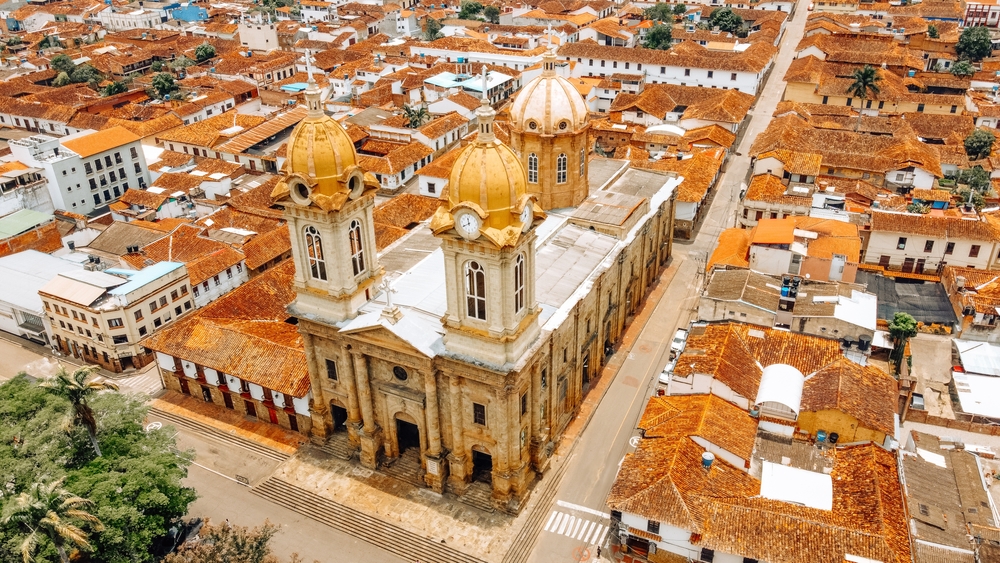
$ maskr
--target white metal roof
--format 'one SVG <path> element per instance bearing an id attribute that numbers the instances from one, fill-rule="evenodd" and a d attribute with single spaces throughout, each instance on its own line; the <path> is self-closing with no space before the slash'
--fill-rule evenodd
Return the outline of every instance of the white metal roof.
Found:
<path id="1" fill-rule="evenodd" d="M 778 464 L 767 461 L 763 461 L 761 480 L 760 496 L 764 498 L 797 504 L 812 508 L 828 511 L 832 510 L 833 493 L 832 480 L 830 475 Z"/>
<path id="2" fill-rule="evenodd" d="M 953 376 L 955 387 L 959 397 L 962 411 L 987 417 L 1000 419 L 1000 377 L 954 372 Z"/>
<path id="3" fill-rule="evenodd" d="M 4 281 L 4 291 L 0 299 L 20 309 L 43 314 L 42 301 L 38 294 L 38 290 L 59 274 L 63 272 L 83 269 L 81 264 L 32 250 L 28 250 L 0 258 L 0 276 Z"/>
<path id="4" fill-rule="evenodd" d="M 962 365 L 967 373 L 995 376 L 1000 376 L 1000 346 L 986 342 L 955 339 L 954 343 L 959 353 Z"/>
<path id="5" fill-rule="evenodd" d="M 792 366 L 785 364 L 773 364 L 763 369 L 760 384 L 755 402 L 758 405 L 768 402 L 778 403 L 787 407 L 797 414 L 799 413 L 801 400 L 805 377 L 799 370 Z"/>

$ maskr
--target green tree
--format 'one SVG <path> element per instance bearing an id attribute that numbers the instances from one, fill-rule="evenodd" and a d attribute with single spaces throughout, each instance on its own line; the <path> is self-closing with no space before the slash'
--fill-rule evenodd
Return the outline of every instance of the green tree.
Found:
<path id="1" fill-rule="evenodd" d="M 673 22 L 673 11 L 670 5 L 665 3 L 657 3 L 643 11 L 643 17 L 648 20 L 664 22 Z"/>
<path id="2" fill-rule="evenodd" d="M 975 69 L 969 61 L 961 60 L 955 63 L 951 68 L 950 72 L 957 77 L 963 77 L 975 75 Z"/>
<path id="3" fill-rule="evenodd" d="M 672 45 L 672 33 L 671 28 L 664 24 L 656 23 L 647 33 L 644 42 L 645 48 L 660 50 L 668 50 Z"/>
<path id="4" fill-rule="evenodd" d="M 216 56 L 216 51 L 213 45 L 207 43 L 203 43 L 196 48 L 195 53 L 197 62 L 201 63 Z"/>
<path id="5" fill-rule="evenodd" d="M 714 10 L 709 17 L 709 26 L 713 28 L 718 27 L 721 31 L 737 34 L 744 23 L 743 18 L 737 14 L 729 7 L 726 7 Z"/>
<path id="6" fill-rule="evenodd" d="M 961 204 L 970 204 L 978 211 L 983 209 L 986 203 L 986 199 L 983 192 L 966 187 L 958 189 L 954 192 L 958 197 Z"/>
<path id="7" fill-rule="evenodd" d="M 988 191 L 991 186 L 990 174 L 981 166 L 977 165 L 969 169 L 963 170 L 960 174 L 958 180 L 960 184 L 965 184 L 971 189 L 981 193 Z"/>
<path id="8" fill-rule="evenodd" d="M 18 36 L 14 36 L 7 39 L 6 44 L 9 46 L 14 46 L 22 44 L 22 39 Z"/>
<path id="9" fill-rule="evenodd" d="M 174 60 L 168 64 L 168 67 L 173 70 L 178 70 L 186 68 L 195 65 L 195 61 L 187 57 L 182 55 Z"/>
<path id="10" fill-rule="evenodd" d="M 4 511 L 3 523 L 16 525 L 23 534 L 20 545 L 20 552 L 24 563 L 33 561 L 40 542 L 43 538 L 47 538 L 55 548 L 62 563 L 70 563 L 70 557 L 66 550 L 67 546 L 74 546 L 84 549 L 90 549 L 87 532 L 74 522 L 87 523 L 95 531 L 101 531 L 103 527 L 99 519 L 85 510 L 94 504 L 90 501 L 73 494 L 62 487 L 64 479 L 59 479 L 48 484 L 36 483 L 27 491 L 14 498 Z"/>
<path id="11" fill-rule="evenodd" d="M 495 6 L 485 6 L 483 10 L 483 15 L 488 22 L 494 24 L 500 24 L 500 10 Z"/>
<path id="12" fill-rule="evenodd" d="M 48 389 L 55 394 L 69 400 L 73 407 L 73 415 L 67 422 L 67 426 L 82 424 L 88 433 L 95 452 L 98 457 L 102 456 L 97 437 L 97 421 L 88 402 L 102 390 L 118 390 L 118 386 L 111 382 L 93 379 L 89 377 L 96 371 L 97 367 L 81 367 L 69 373 L 62 367 L 53 379 L 42 382 L 41 386 Z"/>
<path id="13" fill-rule="evenodd" d="M 868 99 L 870 95 L 877 95 L 881 92 L 878 83 L 881 79 L 881 77 L 876 69 L 869 65 L 865 65 L 863 68 L 855 70 L 852 76 L 854 81 L 849 85 L 846 93 L 861 100 L 858 111 L 858 119 L 855 129 L 856 131 L 860 126 L 862 114 L 861 108 L 864 106 L 864 100 Z"/>
<path id="14" fill-rule="evenodd" d="M 427 41 L 431 41 L 443 37 L 443 36 L 440 32 L 442 28 L 441 22 L 431 17 L 425 17 L 425 23 L 424 36 Z"/>
<path id="15" fill-rule="evenodd" d="M 87 83 L 92 86 L 95 86 L 101 79 L 101 74 L 92 66 L 88 64 L 83 64 L 77 66 L 70 75 L 71 81 L 74 83 Z"/>
<path id="16" fill-rule="evenodd" d="M 930 38 L 935 39 L 939 38 L 939 33 L 937 27 L 932 24 L 928 26 L 928 35 Z"/>
<path id="17" fill-rule="evenodd" d="M 425 106 L 415 107 L 408 105 L 403 105 L 403 115 L 407 118 L 409 127 L 414 129 L 418 128 L 428 121 L 431 117 Z"/>
<path id="18" fill-rule="evenodd" d="M 103 88 L 101 91 L 102 96 L 111 96 L 125 92 L 129 89 L 124 81 L 114 81 Z"/>
<path id="19" fill-rule="evenodd" d="M 996 140 L 995 136 L 990 132 L 983 129 L 975 129 L 964 141 L 964 146 L 969 159 L 976 160 L 989 157 L 992 151 L 993 145 Z"/>
<path id="20" fill-rule="evenodd" d="M 143 423 L 148 409 L 138 397 L 116 393 L 102 393 L 93 398 L 90 405 L 98 422 L 103 457 L 97 458 L 86 431 L 78 426 L 65 431 L 60 423 L 74 412 L 70 401 L 20 376 L 0 385 L 0 483 L 6 486 L 0 499 L 0 507 L 22 492 L 28 491 L 33 483 L 65 479 L 65 488 L 74 494 L 95 501 L 89 512 L 101 520 L 105 531 L 89 539 L 92 549 L 87 559 L 96 563 L 152 563 L 151 548 L 155 539 L 164 535 L 175 520 L 185 515 L 196 493 L 182 484 L 192 453 L 175 453 L 174 429 L 170 428 L 144 431 Z M 21 534 L 15 525 L 0 522 L 0 562 L 12 563 L 20 548 Z M 56 559 L 55 551 L 46 538 L 39 547 L 38 558 L 49 561 Z"/>
<path id="21" fill-rule="evenodd" d="M 685 14 L 687 10 L 687 7 L 683 4 L 676 4 L 673 9 L 673 13 L 676 15 L 680 16 Z"/>
<path id="22" fill-rule="evenodd" d="M 992 45 L 990 33 L 986 27 L 980 26 L 972 26 L 964 29 L 956 45 L 956 51 L 960 58 L 974 61 L 978 61 L 991 55 L 992 51 Z"/>
<path id="23" fill-rule="evenodd" d="M 151 83 L 153 88 L 158 96 L 162 99 L 179 89 L 179 86 L 175 83 L 174 78 L 171 74 L 165 72 L 155 75 Z"/>
<path id="24" fill-rule="evenodd" d="M 53 57 L 50 61 L 50 67 L 57 72 L 63 72 L 69 75 L 74 71 L 76 67 L 71 58 L 64 54 L 60 54 Z"/>
<path id="25" fill-rule="evenodd" d="M 484 9 L 482 4 L 474 0 L 469 0 L 469 1 L 462 3 L 460 11 L 458 15 L 458 19 L 464 19 L 466 20 L 477 19 L 477 17 Z"/>
<path id="26" fill-rule="evenodd" d="M 159 72 L 162 70 L 163 66 L 163 62 L 158 60 L 152 63 L 150 67 L 151 71 L 155 72 Z"/>
<path id="27" fill-rule="evenodd" d="M 65 72 L 59 72 L 52 82 L 55 87 L 60 87 L 65 86 L 72 83 L 72 80 L 69 75 Z"/>
<path id="28" fill-rule="evenodd" d="M 890 356 L 893 360 L 897 374 L 902 361 L 906 344 L 908 340 L 917 334 L 917 322 L 910 314 L 902 312 L 896 312 L 888 326 L 891 339 L 893 343 L 893 350 Z"/>

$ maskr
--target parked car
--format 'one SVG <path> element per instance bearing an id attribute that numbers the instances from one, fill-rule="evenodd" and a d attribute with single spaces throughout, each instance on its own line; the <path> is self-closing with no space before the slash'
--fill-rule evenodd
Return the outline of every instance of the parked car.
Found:
<path id="1" fill-rule="evenodd" d="M 679 356 L 683 351 L 686 345 L 686 342 L 688 338 L 688 330 L 684 329 L 678 329 L 675 334 L 671 346 L 671 351 L 674 352 L 673 356 Z"/>
<path id="2" fill-rule="evenodd" d="M 669 384 L 670 378 L 676 365 L 677 359 L 672 352 L 672 357 L 663 370 L 659 376 L 659 382 L 665 385 Z"/>

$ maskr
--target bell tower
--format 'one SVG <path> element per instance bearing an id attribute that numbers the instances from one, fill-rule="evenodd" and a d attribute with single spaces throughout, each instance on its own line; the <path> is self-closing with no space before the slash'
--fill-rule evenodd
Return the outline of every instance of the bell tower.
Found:
<path id="1" fill-rule="evenodd" d="M 283 207 L 291 235 L 292 254 L 296 265 L 295 284 L 297 296 L 291 308 L 295 315 L 312 315 L 330 324 L 354 317 L 360 307 L 372 297 L 384 273 L 377 259 L 373 221 L 374 194 L 378 186 L 376 179 L 359 167 L 353 143 L 340 123 L 325 114 L 322 107 L 321 92 L 313 78 L 310 64 L 308 85 L 305 92 L 308 114 L 294 129 L 288 141 L 285 175 L 271 194 Z"/>
<path id="2" fill-rule="evenodd" d="M 479 127 L 476 140 L 460 153 L 452 169 L 446 194 L 431 223 L 432 232 L 442 239 L 447 287 L 447 310 L 443 319 L 445 327 L 444 345 L 450 353 L 469 357 L 498 367 L 516 361 L 539 336 L 538 308 L 535 296 L 535 227 L 545 216 L 532 195 L 527 193 L 524 170 L 514 152 L 496 139 L 493 129 L 494 111 L 485 95 L 486 77 L 484 73 L 484 98 L 477 112 Z"/>

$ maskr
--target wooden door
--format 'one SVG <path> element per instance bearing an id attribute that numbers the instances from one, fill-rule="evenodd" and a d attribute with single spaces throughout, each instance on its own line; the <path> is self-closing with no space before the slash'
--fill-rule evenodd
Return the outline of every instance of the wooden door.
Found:
<path id="1" fill-rule="evenodd" d="M 190 392 L 187 380 L 187 378 L 182 375 L 179 379 L 179 381 L 182 394 L 190 395 Z"/>
<path id="2" fill-rule="evenodd" d="M 915 272 L 915 273 L 919 274 L 923 274 L 924 272 L 925 264 L 926 260 L 924 259 L 919 259 L 916 261 Z"/>
<path id="3" fill-rule="evenodd" d="M 230 393 L 226 392 L 223 392 L 223 396 L 225 407 L 230 410 L 234 409 L 233 401 Z"/>
<path id="4" fill-rule="evenodd" d="M 913 258 L 905 258 L 902 267 L 902 272 L 907 273 L 912 273 L 914 269 L 915 261 Z"/>
<path id="5" fill-rule="evenodd" d="M 881 255 L 879 261 L 879 265 L 883 268 L 888 268 L 890 260 L 890 257 L 886 255 Z"/>
<path id="6" fill-rule="evenodd" d="M 269 419 L 272 424 L 278 424 L 278 419 L 277 414 L 275 409 L 269 408 L 268 407 Z"/>
<path id="7" fill-rule="evenodd" d="M 257 416 L 255 407 L 254 403 L 248 400 L 244 400 L 245 407 L 246 413 L 249 416 L 255 417 Z"/>

